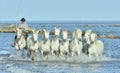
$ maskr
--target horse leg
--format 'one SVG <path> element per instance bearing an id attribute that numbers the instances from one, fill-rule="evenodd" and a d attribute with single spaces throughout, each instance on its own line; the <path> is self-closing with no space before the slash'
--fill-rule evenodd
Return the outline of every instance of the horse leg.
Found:
<path id="1" fill-rule="evenodd" d="M 52 49 L 51 52 L 52 56 L 54 53 L 54 51 Z"/>
<path id="2" fill-rule="evenodd" d="M 18 49 L 16 49 L 16 54 L 18 57 Z"/>
<path id="3" fill-rule="evenodd" d="M 38 47 L 39 53 L 41 53 L 40 47 L 39 49 Z"/>
<path id="4" fill-rule="evenodd" d="M 59 52 L 60 51 L 56 50 L 56 56 L 59 57 Z"/>
<path id="5" fill-rule="evenodd" d="M 89 53 L 89 55 L 87 56 L 91 57 L 93 56 Z"/>
<path id="6" fill-rule="evenodd" d="M 35 55 L 35 51 L 32 50 L 32 56 L 31 60 L 34 61 Z"/>
<path id="7" fill-rule="evenodd" d="M 62 50 L 60 53 L 61 57 L 63 54 Z"/>
<path id="8" fill-rule="evenodd" d="M 74 56 L 74 52 L 71 52 L 71 56 Z"/>
<path id="9" fill-rule="evenodd" d="M 67 60 L 67 58 L 68 52 L 65 52 L 65 60 Z"/>
<path id="10" fill-rule="evenodd" d="M 54 50 L 54 55 L 57 56 L 58 56 L 58 51 L 56 50 Z"/>
<path id="11" fill-rule="evenodd" d="M 78 51 L 78 55 L 79 57 L 81 53 L 79 52 L 81 51 Z"/>
<path id="12" fill-rule="evenodd" d="M 16 47 L 16 55 L 18 55 L 18 52 L 19 48 L 17 44 L 16 43 L 15 49 Z"/>
<path id="13" fill-rule="evenodd" d="M 47 58 L 46 59 L 50 58 L 49 57 L 48 58 L 49 54 L 47 54 Z"/>
<path id="14" fill-rule="evenodd" d="M 30 57 L 31 53 L 30 49 L 28 49 L 27 53 L 27 57 Z"/>
<path id="15" fill-rule="evenodd" d="M 41 57 L 43 58 L 44 55 L 42 54 L 44 53 L 41 49 Z"/>
<path id="16" fill-rule="evenodd" d="M 98 57 L 100 55 L 96 53 L 95 57 Z"/>
<path id="17" fill-rule="evenodd" d="M 21 56 L 24 57 L 24 49 L 22 49 L 22 53 Z"/>

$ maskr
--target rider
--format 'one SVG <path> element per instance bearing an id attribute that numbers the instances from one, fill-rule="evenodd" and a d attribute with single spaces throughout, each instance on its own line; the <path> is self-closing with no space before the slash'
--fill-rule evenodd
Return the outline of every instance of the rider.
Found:
<path id="1" fill-rule="evenodd" d="M 23 33 L 25 37 L 26 40 L 28 36 L 28 24 L 26 24 L 26 19 L 25 18 L 21 18 L 20 22 L 21 20 L 21 24 L 18 25 L 18 29 L 19 28 L 23 30 Z M 14 42 L 11 46 L 14 47 L 15 45 L 15 43 L 17 36 L 16 34 Z"/>
<path id="2" fill-rule="evenodd" d="M 20 22 L 21 20 L 21 24 L 19 24 L 19 28 L 22 29 L 23 29 L 23 33 L 25 37 L 26 40 L 28 36 L 27 32 L 28 34 L 28 24 L 26 24 L 26 19 L 25 18 L 21 18 Z"/>

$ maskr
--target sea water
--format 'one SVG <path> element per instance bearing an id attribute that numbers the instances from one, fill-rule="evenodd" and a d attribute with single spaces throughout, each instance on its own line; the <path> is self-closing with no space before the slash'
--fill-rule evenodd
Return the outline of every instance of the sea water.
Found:
<path id="1" fill-rule="evenodd" d="M 99 57 L 88 57 L 87 55 L 83 54 L 80 56 L 73 56 L 75 57 L 68 56 L 66 60 L 63 56 L 59 57 L 58 57 L 51 55 L 48 56 L 48 59 L 44 59 L 41 57 L 39 51 L 36 56 L 35 61 L 32 61 L 28 58 L 26 56 L 22 57 L 20 55 L 21 52 L 18 53 L 20 54 L 16 56 L 15 49 L 16 48 L 11 47 L 11 43 L 12 44 L 14 39 L 15 33 L 0 33 L 0 73 L 120 73 L 120 39 L 101 38 L 98 38 L 102 41 L 103 41 L 105 48 L 104 47 L 104 52 L 103 56 Z M 94 24 L 90 25 L 86 24 L 48 24 L 33 23 L 29 24 L 29 26 L 35 29 L 39 29 L 41 30 L 46 29 L 50 29 L 52 32 L 54 29 L 54 27 L 60 27 L 62 31 L 64 29 L 71 31 L 73 31 L 78 28 L 79 28 L 84 31 L 90 29 L 99 34 L 103 34 L 107 35 L 111 33 L 112 33 L 116 36 L 119 36 L 120 28 L 120 27 L 113 26 L 112 24 L 107 24 L 103 26 L 103 24 Z M 39 35 L 39 40 L 41 40 L 41 35 Z M 23 53 L 26 55 L 26 52 Z M 52 40 L 52 35 L 51 38 Z"/>

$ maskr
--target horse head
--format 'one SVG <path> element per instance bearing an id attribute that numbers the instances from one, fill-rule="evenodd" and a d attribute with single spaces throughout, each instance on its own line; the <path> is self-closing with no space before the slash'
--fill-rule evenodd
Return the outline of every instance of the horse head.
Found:
<path id="1" fill-rule="evenodd" d="M 77 39 L 82 40 L 82 30 L 78 29 L 74 32 L 76 32 Z"/>
<path id="2" fill-rule="evenodd" d="M 44 39 L 49 39 L 50 34 L 50 30 L 44 30 Z"/>
<path id="3" fill-rule="evenodd" d="M 40 30 L 34 30 L 33 28 L 32 33 L 33 31 L 33 36 L 34 42 L 37 42 L 38 40 L 38 34 Z"/>
<path id="4" fill-rule="evenodd" d="M 97 34 L 95 33 L 91 33 L 91 40 L 92 42 L 96 42 L 97 38 Z"/>
<path id="5" fill-rule="evenodd" d="M 63 40 L 67 40 L 68 38 L 68 34 L 67 30 L 63 30 L 62 32 L 63 38 Z"/>
<path id="6" fill-rule="evenodd" d="M 76 33 L 74 32 L 72 32 L 72 38 L 75 39 L 76 37 Z"/>
<path id="7" fill-rule="evenodd" d="M 56 28 L 55 26 L 55 30 L 54 33 L 55 31 L 55 36 L 59 36 L 60 34 L 60 28 Z"/>
<path id="8" fill-rule="evenodd" d="M 89 41 L 90 41 L 91 37 L 90 39 L 92 31 L 93 30 L 87 30 L 85 33 L 84 37 L 86 42 Z"/>

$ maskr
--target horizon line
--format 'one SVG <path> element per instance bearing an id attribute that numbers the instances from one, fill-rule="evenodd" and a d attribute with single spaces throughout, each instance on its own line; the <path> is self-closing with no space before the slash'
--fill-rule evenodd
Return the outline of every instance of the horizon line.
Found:
<path id="1" fill-rule="evenodd" d="M 49 24 L 66 24 L 69 23 L 67 24 L 72 23 L 78 24 L 76 23 L 85 24 L 120 24 L 120 20 L 115 20 L 117 21 L 113 20 L 27 20 L 27 23 L 36 23 L 47 24 L 51 23 Z M 0 20 L 0 23 L 16 23 L 21 21 L 13 20 Z"/>

